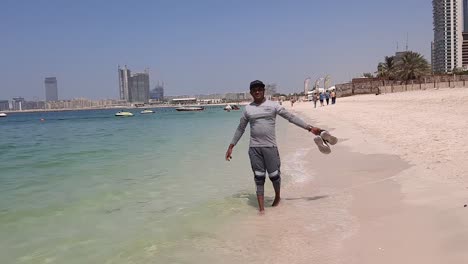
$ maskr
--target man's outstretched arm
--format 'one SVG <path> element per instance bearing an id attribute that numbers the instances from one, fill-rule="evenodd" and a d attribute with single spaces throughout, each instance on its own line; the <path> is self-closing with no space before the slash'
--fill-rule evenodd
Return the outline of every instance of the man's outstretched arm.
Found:
<path id="1" fill-rule="evenodd" d="M 277 111 L 278 115 L 279 115 L 287 120 L 291 123 L 295 124 L 295 125 L 307 130 L 312 133 L 316 135 L 319 135 L 322 130 L 323 129 L 318 128 L 308 124 L 300 118 L 286 110 L 284 107 L 278 105 Z"/>
<path id="2" fill-rule="evenodd" d="M 229 161 L 232 157 L 232 152 L 234 147 L 238 142 L 244 133 L 245 131 L 245 129 L 249 121 L 248 120 L 246 113 L 244 112 L 242 118 L 241 116 L 240 122 L 235 133 L 230 145 L 229 146 L 225 156 L 226 160 Z"/>

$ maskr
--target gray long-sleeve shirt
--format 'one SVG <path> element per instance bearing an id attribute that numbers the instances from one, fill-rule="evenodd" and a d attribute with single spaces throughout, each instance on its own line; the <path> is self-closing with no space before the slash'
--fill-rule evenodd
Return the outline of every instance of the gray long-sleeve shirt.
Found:
<path id="1" fill-rule="evenodd" d="M 250 135 L 250 147 L 277 147 L 276 140 L 275 131 L 276 115 L 279 115 L 286 119 L 290 122 L 304 129 L 308 129 L 309 125 L 301 119 L 289 112 L 283 107 L 276 102 L 265 100 L 262 104 L 258 105 L 253 102 L 246 106 L 240 121 L 240 123 L 236 131 L 231 144 L 236 145 L 242 136 L 248 123 L 250 123 L 251 132 Z"/>

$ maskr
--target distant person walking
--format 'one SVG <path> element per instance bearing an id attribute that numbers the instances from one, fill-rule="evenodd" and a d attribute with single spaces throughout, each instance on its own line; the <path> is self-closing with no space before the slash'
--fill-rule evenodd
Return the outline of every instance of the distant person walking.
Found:
<path id="1" fill-rule="evenodd" d="M 323 92 L 321 92 L 319 96 L 320 103 L 323 108 L 324 104 L 325 96 Z"/>
<path id="2" fill-rule="evenodd" d="M 327 105 L 329 105 L 329 101 L 330 95 L 329 91 L 326 91 L 325 94 L 325 98 Z"/>
<path id="3" fill-rule="evenodd" d="M 331 98 L 332 104 L 335 104 L 336 102 L 336 93 L 334 89 L 331 93 Z"/>
<path id="4" fill-rule="evenodd" d="M 237 144 L 245 131 L 246 126 L 250 123 L 250 146 L 248 151 L 255 181 L 257 198 L 260 213 L 264 213 L 264 185 L 267 173 L 273 185 L 275 193 L 275 197 L 272 206 L 277 206 L 280 201 L 280 187 L 281 183 L 280 158 L 277 146 L 275 134 L 276 116 L 279 115 L 294 124 L 316 135 L 320 135 L 325 132 L 329 135 L 326 131 L 308 124 L 288 111 L 277 103 L 266 99 L 265 96 L 265 86 L 263 82 L 257 80 L 250 83 L 250 93 L 253 98 L 253 102 L 246 106 L 237 129 L 225 155 L 225 160 L 230 161 L 234 146 Z M 318 145 L 321 152 L 323 147 Z M 319 144 L 324 144 L 323 141 Z"/>
<path id="5" fill-rule="evenodd" d="M 317 102 L 319 99 L 319 97 L 317 93 L 313 93 L 312 98 L 314 104 L 314 108 L 318 107 L 317 106 Z"/>

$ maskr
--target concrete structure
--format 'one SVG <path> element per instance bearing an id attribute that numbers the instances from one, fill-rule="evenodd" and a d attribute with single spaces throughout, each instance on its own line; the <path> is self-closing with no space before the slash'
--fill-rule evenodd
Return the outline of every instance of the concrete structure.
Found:
<path id="1" fill-rule="evenodd" d="M 119 65 L 118 69 L 119 79 L 119 98 L 124 101 L 138 103 L 148 103 L 150 98 L 149 87 L 149 73 L 146 69 L 143 73 L 134 73 L 133 75 L 126 65 L 122 70 Z"/>
<path id="2" fill-rule="evenodd" d="M 159 83 L 158 81 L 158 83 L 153 90 L 150 91 L 150 99 L 154 100 L 161 101 L 164 99 L 164 81 L 161 86 Z"/>
<path id="3" fill-rule="evenodd" d="M 13 98 L 12 105 L 12 109 L 18 111 L 24 110 L 23 109 L 23 105 L 25 101 L 25 99 L 21 97 L 15 97 L 17 98 Z"/>
<path id="4" fill-rule="evenodd" d="M 57 81 L 56 77 L 46 77 L 45 80 L 45 93 L 46 101 L 58 101 L 58 88 Z"/>
<path id="5" fill-rule="evenodd" d="M 25 101 L 22 106 L 23 110 L 43 109 L 45 109 L 46 102 L 42 101 Z M 55 100 L 54 102 L 56 102 Z"/>
<path id="6" fill-rule="evenodd" d="M 464 22 L 463 33 L 462 55 L 462 62 L 463 68 L 467 69 L 468 67 L 468 0 L 463 0 L 463 18 Z"/>
<path id="7" fill-rule="evenodd" d="M 408 53 L 411 51 L 397 51 L 394 56 L 394 64 L 400 63 L 401 62 L 403 57 Z"/>
<path id="8" fill-rule="evenodd" d="M 193 104 L 197 103 L 197 98 L 192 97 L 190 98 L 175 98 L 170 101 L 174 104 Z"/>
<path id="9" fill-rule="evenodd" d="M 308 77 L 304 80 L 304 94 L 307 94 L 310 89 L 310 85 L 311 79 L 312 78 Z"/>
<path id="10" fill-rule="evenodd" d="M 213 98 L 211 99 L 199 99 L 198 101 L 203 104 L 216 104 L 223 103 L 224 101 L 224 99 L 217 98 Z"/>
<path id="11" fill-rule="evenodd" d="M 76 99 L 51 102 L 46 102 L 43 108 L 46 109 L 78 109 L 107 108 L 122 107 L 126 107 L 130 106 L 126 101 L 120 100 L 107 99 L 101 100 L 91 100 L 84 98 L 76 98 Z"/>
<path id="12" fill-rule="evenodd" d="M 226 93 L 224 97 L 226 101 L 231 102 L 233 102 L 242 101 L 246 99 L 245 97 L 245 93 Z"/>
<path id="13" fill-rule="evenodd" d="M 434 39 L 433 44 L 433 56 L 432 66 L 434 72 L 448 73 L 453 71 L 453 69 L 462 67 L 463 21 L 463 5 L 462 0 L 433 0 Z"/>
<path id="14" fill-rule="evenodd" d="M 467 69 L 468 67 L 468 32 L 463 32 L 463 36 L 462 53 L 462 64 L 464 69 Z"/>
<path id="15" fill-rule="evenodd" d="M 0 100 L 0 111 L 10 110 L 8 109 L 10 109 L 9 102 L 8 100 Z"/>

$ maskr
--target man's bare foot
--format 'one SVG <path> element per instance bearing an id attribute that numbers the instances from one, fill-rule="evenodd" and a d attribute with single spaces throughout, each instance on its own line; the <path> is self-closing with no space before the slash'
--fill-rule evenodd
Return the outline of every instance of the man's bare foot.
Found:
<path id="1" fill-rule="evenodd" d="M 262 210 L 258 212 L 258 215 L 264 215 L 265 214 L 265 210 Z"/>
<path id="2" fill-rule="evenodd" d="M 274 202 L 273 200 L 272 206 L 274 207 L 278 205 L 281 199 L 280 197 L 275 197 Z"/>

